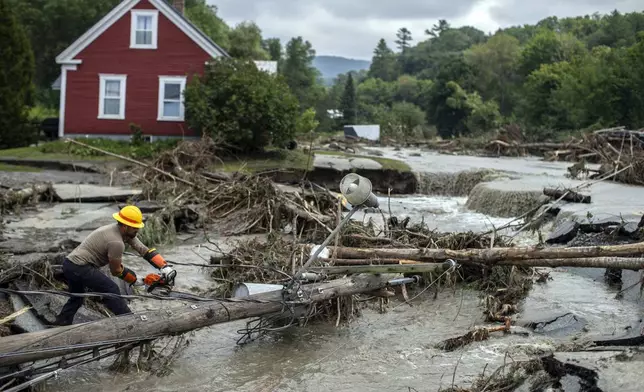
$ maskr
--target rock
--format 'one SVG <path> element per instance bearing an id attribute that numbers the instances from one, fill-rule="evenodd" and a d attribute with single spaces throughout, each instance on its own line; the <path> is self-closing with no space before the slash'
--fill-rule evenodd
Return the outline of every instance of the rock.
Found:
<path id="1" fill-rule="evenodd" d="M 638 223 L 634 222 L 627 222 L 627 223 L 620 227 L 620 233 L 627 236 L 631 236 L 631 237 L 635 236 L 639 233 L 640 227 Z"/>
<path id="2" fill-rule="evenodd" d="M 315 155 L 314 160 L 314 166 L 321 168 L 332 168 L 339 171 L 358 169 L 377 170 L 382 169 L 382 165 L 380 163 L 368 158 L 350 158 L 340 155 L 336 156 L 332 155 Z"/>
<path id="3" fill-rule="evenodd" d="M 568 336 L 580 331 L 587 325 L 587 320 L 572 313 L 567 313 L 548 320 L 535 321 L 529 322 L 524 325 L 527 328 L 534 330 L 535 333 L 545 334 L 551 336 Z"/>
<path id="4" fill-rule="evenodd" d="M 124 202 L 136 196 L 140 195 L 143 191 L 134 189 L 83 184 L 62 184 L 58 183 L 53 185 L 55 195 L 63 202 Z"/>
<path id="5" fill-rule="evenodd" d="M 54 322 L 58 313 L 62 310 L 62 308 L 69 298 L 61 295 L 24 295 L 25 298 L 33 307 L 38 316 L 50 323 Z M 104 318 L 100 314 L 87 308 L 88 300 L 85 299 L 84 304 L 75 315 L 74 322 L 79 323 L 98 320 Z M 19 291 L 32 291 L 41 289 L 37 284 L 18 280 L 14 284 Z"/>
<path id="6" fill-rule="evenodd" d="M 30 310 L 24 313 L 19 316 L 13 321 L 13 325 L 17 327 L 21 330 L 25 332 L 35 332 L 40 331 L 45 329 L 44 325 L 38 318 L 32 308 Z M 9 296 L 14 311 L 18 311 L 29 305 L 18 295 L 13 294 Z"/>
<path id="7" fill-rule="evenodd" d="M 565 221 L 559 225 L 551 232 L 546 240 L 546 244 L 563 244 L 567 243 L 573 239 L 577 234 L 580 227 L 580 223 L 573 221 Z"/>

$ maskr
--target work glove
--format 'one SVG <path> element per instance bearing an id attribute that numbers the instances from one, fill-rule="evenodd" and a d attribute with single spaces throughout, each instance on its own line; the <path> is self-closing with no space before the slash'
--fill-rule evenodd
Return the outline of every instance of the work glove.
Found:
<path id="1" fill-rule="evenodd" d="M 148 261 L 151 265 L 160 270 L 162 276 L 166 282 L 170 285 L 174 285 L 174 280 L 177 274 L 175 270 L 169 266 L 165 259 L 157 252 L 155 248 L 150 248 L 143 258 Z"/>
<path id="2" fill-rule="evenodd" d="M 160 270 L 164 268 L 168 267 L 168 265 L 164 258 L 159 254 L 155 248 L 150 248 L 146 254 L 142 257 L 147 261 L 154 267 Z"/>
<path id="3" fill-rule="evenodd" d="M 124 266 L 121 272 L 118 276 L 120 278 L 131 285 L 135 284 L 137 281 L 137 277 L 134 271 Z"/>

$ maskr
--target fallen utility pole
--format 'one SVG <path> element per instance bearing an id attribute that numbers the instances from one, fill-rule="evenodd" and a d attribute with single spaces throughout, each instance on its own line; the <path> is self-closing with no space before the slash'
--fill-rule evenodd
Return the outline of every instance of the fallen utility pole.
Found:
<path id="1" fill-rule="evenodd" d="M 448 265 L 439 263 L 419 263 L 415 264 L 406 264 L 400 265 L 396 264 L 380 265 L 364 265 L 342 266 L 316 267 L 309 267 L 310 272 L 315 272 L 329 274 L 349 274 L 370 273 L 374 274 L 385 273 L 416 273 L 441 272 L 449 268 L 452 265 Z"/>
<path id="2" fill-rule="evenodd" d="M 393 259 L 349 259 L 327 258 L 318 258 L 318 262 L 323 263 L 327 263 L 332 266 L 340 266 L 363 265 L 393 265 L 418 264 L 423 262 L 415 260 Z"/>
<path id="3" fill-rule="evenodd" d="M 553 259 L 612 257 L 642 257 L 644 253 L 644 242 L 630 244 L 559 248 L 555 247 L 550 248 L 536 247 L 496 248 L 456 250 L 444 249 L 373 248 L 328 247 L 329 252 L 340 259 L 400 259 L 432 262 L 443 261 L 453 259 L 459 262 L 476 262 L 484 264 L 514 265 L 516 260 Z M 635 269 L 644 268 L 644 264 L 638 262 L 631 266 Z"/>
<path id="4" fill-rule="evenodd" d="M 435 270 L 441 264 L 407 260 L 391 259 L 319 259 L 320 261 L 331 263 L 330 267 L 310 267 L 312 271 L 330 274 L 367 272 L 376 273 L 387 271 L 388 272 L 408 273 L 415 272 L 427 272 Z M 530 267 L 572 267 L 595 268 L 613 268 L 633 270 L 644 269 L 644 257 L 586 257 L 584 258 L 529 259 L 521 260 L 503 260 L 493 263 L 497 265 L 508 265 Z"/>
<path id="5" fill-rule="evenodd" d="M 215 300 L 173 308 L 165 308 L 108 318 L 96 321 L 0 338 L 0 367 L 57 357 L 73 353 L 135 341 L 146 340 L 166 335 L 179 334 L 216 324 L 247 318 L 260 316 L 283 311 L 282 292 L 277 291 L 240 298 L 232 302 Z M 305 299 L 309 298 L 312 303 L 339 297 L 377 290 L 391 285 L 390 280 L 400 275 L 362 275 L 335 280 L 325 283 L 301 286 Z"/>

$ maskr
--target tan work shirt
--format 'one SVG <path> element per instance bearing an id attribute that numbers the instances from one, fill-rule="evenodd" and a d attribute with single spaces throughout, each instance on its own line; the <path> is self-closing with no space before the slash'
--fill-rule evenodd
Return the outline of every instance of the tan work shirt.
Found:
<path id="1" fill-rule="evenodd" d="M 110 259 L 120 259 L 124 253 L 126 243 L 142 256 L 148 251 L 148 248 L 136 238 L 125 241 L 120 232 L 117 224 L 110 224 L 101 227 L 89 234 L 81 244 L 70 253 L 67 257 L 72 263 L 79 265 L 85 265 L 90 264 L 100 268 L 108 264 Z"/>

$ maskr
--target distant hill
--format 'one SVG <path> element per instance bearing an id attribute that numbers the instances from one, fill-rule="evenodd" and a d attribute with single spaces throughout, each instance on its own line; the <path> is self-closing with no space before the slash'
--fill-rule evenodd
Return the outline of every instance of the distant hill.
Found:
<path id="1" fill-rule="evenodd" d="M 370 65 L 370 61 L 345 58 L 346 57 L 332 56 L 316 56 L 313 61 L 313 65 L 320 71 L 326 83 L 331 84 L 336 76 L 351 71 L 358 71 L 368 69 Z"/>

